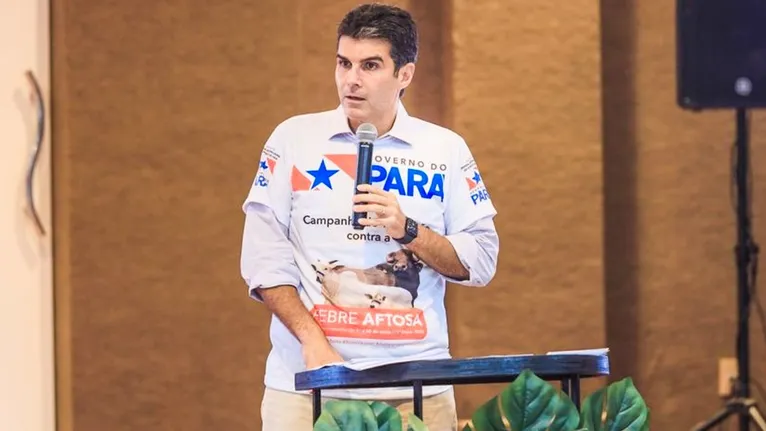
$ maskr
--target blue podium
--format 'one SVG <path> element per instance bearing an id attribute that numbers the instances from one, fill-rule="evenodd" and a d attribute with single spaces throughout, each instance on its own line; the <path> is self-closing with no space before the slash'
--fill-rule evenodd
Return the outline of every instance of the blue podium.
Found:
<path id="1" fill-rule="evenodd" d="M 413 361 L 380 366 L 363 370 L 355 370 L 339 365 L 330 366 L 297 374 L 295 378 L 296 389 L 313 391 L 313 413 L 315 423 L 321 413 L 321 391 L 327 389 L 349 389 L 411 386 L 413 390 L 413 409 L 416 416 L 422 419 L 422 386 L 433 385 L 449 385 L 499 383 L 512 382 L 523 370 L 528 369 L 543 380 L 561 382 L 562 389 L 580 409 L 580 379 L 609 375 L 609 359 L 606 353 L 554 353 L 542 355 L 526 355 L 492 356 L 456 359 Z"/>

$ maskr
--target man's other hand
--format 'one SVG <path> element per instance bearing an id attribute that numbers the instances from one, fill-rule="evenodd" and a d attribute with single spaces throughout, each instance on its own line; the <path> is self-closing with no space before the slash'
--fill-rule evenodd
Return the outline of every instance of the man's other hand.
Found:
<path id="1" fill-rule="evenodd" d="M 306 364 L 307 369 L 314 369 L 328 364 L 344 362 L 344 360 L 336 350 L 325 340 L 319 340 L 308 344 L 304 344 L 302 349 L 304 361 Z"/>

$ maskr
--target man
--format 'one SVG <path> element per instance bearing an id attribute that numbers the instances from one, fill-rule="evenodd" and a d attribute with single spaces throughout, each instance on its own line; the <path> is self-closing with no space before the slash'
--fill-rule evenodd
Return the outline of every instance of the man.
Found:
<path id="1" fill-rule="evenodd" d="M 278 125 L 264 146 L 255 180 L 243 207 L 246 217 L 242 249 L 241 269 L 251 297 L 264 303 L 273 314 L 270 331 L 272 348 L 267 360 L 262 414 L 264 431 L 311 429 L 312 407 L 309 394 L 294 390 L 295 373 L 343 361 L 349 367 L 413 360 L 450 358 L 444 299 L 446 280 L 469 286 L 484 286 L 494 277 L 499 244 L 493 220 L 496 212 L 465 140 L 453 132 L 410 116 L 399 99 L 413 79 L 418 47 L 417 28 L 410 15 L 402 9 L 378 4 L 361 6 L 349 12 L 339 25 L 335 79 L 341 106 L 334 110 L 295 116 Z M 448 430 L 457 428 L 454 394 L 450 386 L 424 387 L 424 420 L 431 430 Z M 360 185 L 355 197 L 356 153 L 356 128 L 363 123 L 371 123 L 377 129 L 370 185 Z M 412 408 L 410 388 L 323 391 L 328 398 L 383 400 L 398 407 L 405 418 Z M 351 211 L 367 212 L 360 230 L 351 226 Z"/>

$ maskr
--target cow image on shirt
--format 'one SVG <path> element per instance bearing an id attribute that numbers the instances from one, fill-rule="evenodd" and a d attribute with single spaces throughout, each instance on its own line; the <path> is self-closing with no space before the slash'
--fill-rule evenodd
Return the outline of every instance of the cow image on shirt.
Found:
<path id="1" fill-rule="evenodd" d="M 328 302 L 338 307 L 359 308 L 405 309 L 414 307 L 414 302 L 418 295 L 417 291 L 420 283 L 420 272 L 424 265 L 417 256 L 409 250 L 401 249 L 388 253 L 384 262 L 368 268 L 355 268 L 346 266 L 335 260 L 324 262 L 319 261 L 312 265 L 316 275 L 316 279 L 322 286 L 322 293 Z"/>

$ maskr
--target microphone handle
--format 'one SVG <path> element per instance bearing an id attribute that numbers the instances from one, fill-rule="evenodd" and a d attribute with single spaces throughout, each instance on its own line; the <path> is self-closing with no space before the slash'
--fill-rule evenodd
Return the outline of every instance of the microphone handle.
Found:
<path id="1" fill-rule="evenodd" d="M 357 166 L 357 172 L 355 186 L 354 190 L 356 195 L 362 193 L 357 188 L 358 185 L 363 184 L 370 184 L 372 157 L 373 146 L 371 142 L 360 142 L 358 151 Z M 363 212 L 353 212 L 352 221 L 354 229 L 361 230 L 366 226 L 359 225 L 359 218 L 366 218 L 367 213 Z"/>

